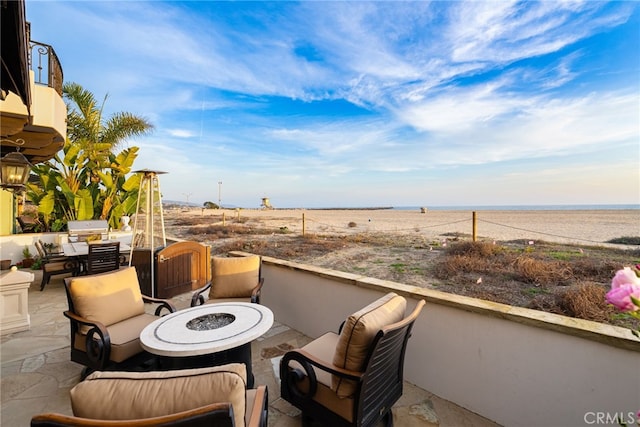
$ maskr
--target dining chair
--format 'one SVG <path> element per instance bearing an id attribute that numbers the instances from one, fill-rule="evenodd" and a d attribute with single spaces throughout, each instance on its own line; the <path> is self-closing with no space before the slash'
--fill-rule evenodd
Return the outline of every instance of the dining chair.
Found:
<path id="1" fill-rule="evenodd" d="M 120 268 L 120 244 L 117 240 L 113 242 L 97 243 L 90 242 L 88 246 L 88 254 L 86 264 L 86 273 L 89 275 L 101 273 L 116 270 Z"/>
<path id="2" fill-rule="evenodd" d="M 45 286 L 49 283 L 51 276 L 70 273 L 74 276 L 78 275 L 80 269 L 78 260 L 72 257 L 68 257 L 61 254 L 51 254 L 47 252 L 42 241 L 39 240 L 34 243 L 42 262 L 42 279 L 40 289 L 40 291 L 43 291 Z"/>

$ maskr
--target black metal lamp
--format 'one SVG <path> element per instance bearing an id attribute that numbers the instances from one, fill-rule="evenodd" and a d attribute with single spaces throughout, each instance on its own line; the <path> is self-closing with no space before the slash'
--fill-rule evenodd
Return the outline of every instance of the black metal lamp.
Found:
<path id="1" fill-rule="evenodd" d="M 0 179 L 0 187 L 10 190 L 23 190 L 29 177 L 31 169 L 31 165 L 25 156 L 18 151 L 9 153 L 0 159 L 1 172 Z"/>

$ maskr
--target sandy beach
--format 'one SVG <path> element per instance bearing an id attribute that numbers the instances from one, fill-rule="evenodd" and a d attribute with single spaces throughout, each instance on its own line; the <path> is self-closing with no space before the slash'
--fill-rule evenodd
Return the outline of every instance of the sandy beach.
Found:
<path id="1" fill-rule="evenodd" d="M 604 300 L 604 290 L 610 281 L 612 266 L 637 264 L 638 245 L 606 243 L 612 239 L 627 237 L 640 237 L 640 209 L 618 210 L 476 210 L 477 237 L 479 241 L 502 243 L 507 250 L 497 257 L 488 259 L 467 254 L 462 269 L 447 264 L 447 249 L 457 240 L 470 240 L 473 230 L 473 211 L 405 210 L 381 209 L 376 210 L 252 209 L 228 209 L 216 210 L 175 208 L 165 212 L 168 235 L 199 242 L 211 246 L 212 254 L 223 255 L 230 251 L 242 251 L 384 280 L 503 303 L 600 321 L 593 313 L 572 314 L 561 303 L 567 290 L 579 285 L 602 286 L 590 294 L 597 304 Z M 517 254 L 530 244 L 533 256 L 520 259 Z M 565 260 L 555 258 L 553 251 L 560 251 Z M 540 280 L 532 280 L 532 275 L 540 274 Z M 307 238 L 301 238 L 303 225 Z M 580 246 L 572 249 L 565 244 Z M 623 251 L 609 251 L 610 247 Z"/>
<path id="2" fill-rule="evenodd" d="M 411 234 L 422 236 L 426 239 L 441 239 L 452 233 L 462 233 L 470 236 L 473 231 L 473 212 L 467 211 L 427 210 L 424 214 L 419 210 L 396 210 L 390 209 L 368 210 L 277 209 L 273 210 L 235 209 L 210 210 L 206 209 L 184 209 L 165 212 L 167 218 L 185 217 L 202 217 L 202 224 L 215 224 L 224 221 L 229 224 L 239 221 L 247 224 L 279 230 L 285 227 L 291 232 L 302 233 L 303 227 L 306 233 L 325 234 L 349 234 L 366 232 Z M 558 210 L 502 211 L 484 210 L 476 211 L 477 238 L 503 241 L 521 239 L 586 245 L 603 244 L 611 239 L 630 236 L 640 236 L 640 209 L 625 210 Z"/>

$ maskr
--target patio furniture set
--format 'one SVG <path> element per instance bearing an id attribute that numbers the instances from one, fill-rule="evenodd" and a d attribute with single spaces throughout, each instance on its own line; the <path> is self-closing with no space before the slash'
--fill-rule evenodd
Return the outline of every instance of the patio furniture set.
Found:
<path id="1" fill-rule="evenodd" d="M 73 276 L 84 275 L 91 275 L 119 269 L 121 265 L 125 265 L 125 258 L 120 252 L 127 252 L 130 248 L 125 242 L 115 241 L 75 242 L 62 244 L 62 251 L 54 252 L 48 251 L 42 241 L 38 240 L 34 243 L 42 262 L 43 275 L 40 289 L 42 292 L 52 276 L 72 273 Z"/>
<path id="2" fill-rule="evenodd" d="M 33 416 L 31 426 L 143 426 L 160 425 L 193 426 L 208 425 L 267 426 L 268 391 L 265 385 L 255 385 L 251 367 L 251 342 L 265 333 L 272 326 L 274 318 L 268 307 L 259 303 L 264 280 L 261 273 L 261 257 L 255 256 L 232 258 L 212 257 L 212 279 L 205 287 L 194 292 L 190 308 L 177 311 L 170 301 L 145 296 L 141 292 L 135 267 L 122 268 L 104 273 L 64 278 L 69 309 L 63 313 L 71 322 L 71 360 L 85 366 L 81 382 L 70 391 L 73 416 L 49 413 Z M 402 394 L 404 353 L 413 323 L 425 304 L 421 300 L 409 316 L 405 316 L 406 299 L 390 292 L 348 317 L 337 333 L 329 332 L 301 348 L 287 352 L 280 361 L 281 396 L 303 412 L 303 423 L 313 418 L 324 425 L 371 426 L 382 420 L 392 426 L 391 407 Z M 157 305 L 153 315 L 145 312 L 145 302 Z"/>

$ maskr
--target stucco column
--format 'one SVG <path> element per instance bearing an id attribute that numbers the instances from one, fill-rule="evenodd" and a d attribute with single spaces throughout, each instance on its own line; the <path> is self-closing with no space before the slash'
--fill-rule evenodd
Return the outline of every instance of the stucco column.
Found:
<path id="1" fill-rule="evenodd" d="M 28 311 L 28 290 L 35 277 L 34 273 L 22 271 L 19 271 L 15 266 L 9 271 L 0 274 L 0 334 L 4 334 L 26 330 L 30 329 L 30 317 Z"/>

